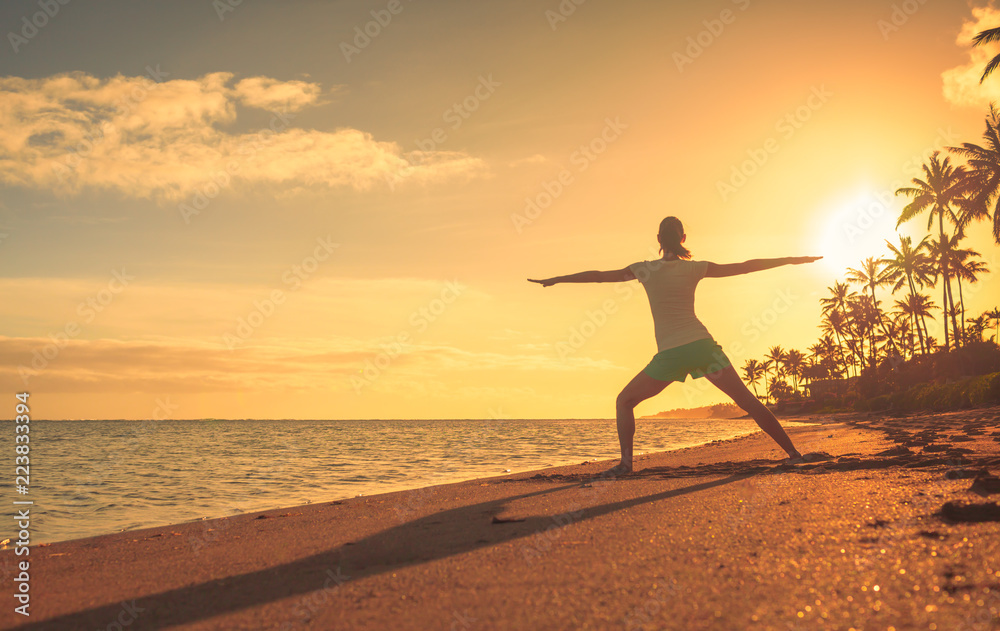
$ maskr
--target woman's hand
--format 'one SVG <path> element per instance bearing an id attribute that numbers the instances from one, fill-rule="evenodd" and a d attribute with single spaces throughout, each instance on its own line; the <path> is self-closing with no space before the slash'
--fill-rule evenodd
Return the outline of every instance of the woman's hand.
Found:
<path id="1" fill-rule="evenodd" d="M 526 279 L 530 282 L 538 283 L 545 287 L 551 286 L 557 283 L 559 281 L 554 278 L 539 280 L 533 279 Z"/>
<path id="2" fill-rule="evenodd" d="M 811 263 L 824 257 L 821 256 L 805 256 L 803 257 L 789 257 L 789 264 L 800 264 Z"/>

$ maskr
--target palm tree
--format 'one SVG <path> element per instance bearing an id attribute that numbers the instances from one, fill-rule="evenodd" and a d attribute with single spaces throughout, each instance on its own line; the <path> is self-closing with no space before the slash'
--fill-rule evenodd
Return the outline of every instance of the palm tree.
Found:
<path id="1" fill-rule="evenodd" d="M 792 376 L 793 382 L 793 389 L 798 390 L 798 383 L 797 379 L 801 376 L 805 358 L 803 354 L 799 351 L 791 348 L 785 355 L 785 359 L 784 359 L 788 372 Z"/>
<path id="2" fill-rule="evenodd" d="M 754 359 L 747 359 L 743 367 L 743 371 L 746 378 L 753 388 L 755 396 L 759 399 L 759 395 L 756 387 L 762 376 L 762 368 L 760 363 Z"/>
<path id="3" fill-rule="evenodd" d="M 903 209 L 896 227 L 929 209 L 928 231 L 932 226 L 936 215 L 939 225 L 939 240 L 943 245 L 947 239 L 944 229 L 944 219 L 946 215 L 957 226 L 960 222 L 953 209 L 962 207 L 965 188 L 968 184 L 965 178 L 967 172 L 962 166 L 952 167 L 948 157 L 941 158 L 939 152 L 934 151 L 928 162 L 922 165 L 925 179 L 913 178 L 914 187 L 905 187 L 897 189 L 896 194 L 909 196 L 913 200 Z M 940 261 L 944 296 L 943 301 L 947 310 L 950 294 L 950 274 L 948 257 L 942 257 Z M 945 351 L 949 348 L 948 329 L 945 325 Z M 953 328 L 957 329 L 957 323 L 952 312 Z"/>
<path id="4" fill-rule="evenodd" d="M 964 229 L 972 220 L 989 219 L 992 206 L 993 220 L 993 239 L 1000 245 L 1000 177 L 1000 113 L 991 103 L 990 114 L 986 119 L 986 129 L 983 136 L 985 147 L 971 143 L 964 143 L 959 147 L 949 147 L 949 149 L 967 160 L 967 179 L 971 193 L 969 203 L 963 214 L 961 225 Z M 987 67 L 991 72 L 1000 54 Z M 990 29 L 995 32 L 1000 29 Z M 981 35 L 991 31 L 984 31 Z"/>
<path id="5" fill-rule="evenodd" d="M 939 239 L 929 239 L 926 247 L 931 259 L 936 264 L 935 275 L 935 281 L 938 274 L 944 275 L 954 267 L 954 253 L 957 248 L 960 236 L 956 235 Z M 942 308 L 944 313 L 943 325 L 945 336 L 945 351 L 949 351 L 949 331 L 948 322 L 951 321 L 951 329 L 954 334 L 955 347 L 959 346 L 959 329 L 957 319 L 957 311 L 954 301 L 950 282 L 946 282 L 943 296 L 944 304 Z"/>
<path id="6" fill-rule="evenodd" d="M 1000 27 L 995 28 L 986 29 L 978 33 L 972 40 L 973 47 L 994 42 L 1000 40 Z M 1000 55 L 996 55 L 986 66 L 980 80 L 980 84 L 993 72 L 1000 63 Z"/>
<path id="7" fill-rule="evenodd" d="M 892 313 L 897 323 L 901 328 L 901 335 L 904 357 L 912 357 L 916 356 L 917 346 L 917 340 L 919 339 L 922 353 L 923 347 L 922 333 L 919 328 L 919 324 L 916 324 L 914 316 L 904 308 L 906 304 L 898 299 L 895 303 L 897 309 Z"/>
<path id="8" fill-rule="evenodd" d="M 897 300 L 895 304 L 899 312 L 909 317 L 917 330 L 921 345 L 922 353 L 929 353 L 931 350 L 927 341 L 926 327 L 921 331 L 921 323 L 926 318 L 934 319 L 930 309 L 937 308 L 931 301 L 929 296 L 922 294 L 909 294 L 902 300 Z"/>
<path id="9" fill-rule="evenodd" d="M 877 337 L 883 342 L 882 349 L 887 360 L 894 364 L 906 358 L 900 353 L 896 341 L 900 342 L 899 346 L 904 346 L 905 353 L 905 340 L 904 335 L 907 331 L 907 318 L 902 314 L 893 316 L 884 319 L 883 334 Z M 911 348 L 912 346 L 912 335 L 911 337 Z"/>
<path id="10" fill-rule="evenodd" d="M 865 339 L 869 340 L 869 367 L 874 368 L 877 363 L 875 330 L 878 323 L 876 313 L 877 308 L 867 295 L 859 295 L 850 299 L 848 303 L 849 324 L 854 336 L 854 345 L 849 339 L 848 346 L 857 355 L 863 371 L 865 363 Z"/>
<path id="11" fill-rule="evenodd" d="M 779 398 L 790 394 L 790 389 L 787 383 L 776 376 L 771 381 L 768 386 L 769 392 L 772 398 L 777 402 Z"/>
<path id="12" fill-rule="evenodd" d="M 971 249 L 963 248 L 953 250 L 953 265 L 959 291 L 959 305 L 961 309 L 961 317 L 963 340 L 965 339 L 965 308 L 962 289 L 962 280 L 966 280 L 970 284 L 977 282 L 980 274 L 989 272 L 988 266 L 982 260 L 975 260 L 971 257 L 977 257 L 981 254 Z"/>
<path id="13" fill-rule="evenodd" d="M 822 312 L 827 319 L 829 326 L 829 332 L 833 333 L 836 340 L 841 362 L 845 365 L 845 371 L 847 363 L 843 352 L 842 339 L 847 323 L 847 301 L 854 295 L 848 284 L 835 281 L 833 286 L 827 288 L 831 295 L 829 298 L 821 298 Z"/>
<path id="14" fill-rule="evenodd" d="M 769 396 L 767 388 L 767 375 L 773 363 L 769 360 L 764 361 L 760 362 L 761 374 L 764 382 L 765 388 L 765 402 L 769 401 Z"/>
<path id="15" fill-rule="evenodd" d="M 987 312 L 983 315 L 985 315 L 992 319 L 996 328 L 995 334 L 994 341 L 1000 343 L 1000 309 L 995 307 L 992 311 Z"/>
<path id="16" fill-rule="evenodd" d="M 968 342 L 982 342 L 983 333 L 988 326 L 989 317 L 984 313 L 977 317 L 969 319 L 969 327 L 966 333 Z"/>
<path id="17" fill-rule="evenodd" d="M 891 273 L 883 269 L 886 262 L 882 259 L 877 259 L 873 257 L 868 257 L 862 261 L 860 269 L 848 268 L 847 278 L 848 282 L 856 283 L 870 290 L 876 322 L 892 346 L 893 341 L 887 334 L 884 321 L 875 292 L 875 288 L 892 283 Z"/>
<path id="18" fill-rule="evenodd" d="M 886 243 L 894 258 L 885 259 L 886 269 L 890 279 L 895 281 L 892 290 L 893 294 L 900 289 L 904 283 L 909 287 L 909 296 L 914 296 L 918 293 L 916 287 L 917 283 L 922 287 L 930 283 L 932 278 L 932 267 L 925 252 L 928 237 L 924 237 L 916 246 L 912 246 L 912 239 L 908 236 L 901 236 L 899 249 L 887 240 Z M 922 353 L 927 354 L 923 335 L 926 325 L 921 321 L 916 325 Z"/>
<path id="19" fill-rule="evenodd" d="M 778 378 L 781 374 L 781 364 L 785 359 L 785 351 L 779 346 L 774 346 L 769 349 L 769 354 L 765 355 L 765 359 L 770 360 L 774 363 L 774 368 L 775 378 Z"/>
<path id="20" fill-rule="evenodd" d="M 822 348 L 822 361 L 827 367 L 831 368 L 831 374 L 835 374 L 839 377 L 842 374 L 847 375 L 847 366 L 844 360 L 841 347 L 828 335 L 825 335 L 820 339 L 819 344 Z"/>

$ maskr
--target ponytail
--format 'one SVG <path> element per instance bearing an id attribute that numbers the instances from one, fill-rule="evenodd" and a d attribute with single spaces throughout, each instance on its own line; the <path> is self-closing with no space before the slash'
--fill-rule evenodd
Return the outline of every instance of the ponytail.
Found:
<path id="1" fill-rule="evenodd" d="M 675 254 L 679 259 L 688 260 L 691 258 L 691 252 L 682 245 L 681 240 L 684 234 L 683 226 L 678 218 L 670 216 L 664 219 L 661 223 L 659 229 L 659 238 L 661 245 L 660 251 L 663 252 L 666 248 L 666 252 Z"/>

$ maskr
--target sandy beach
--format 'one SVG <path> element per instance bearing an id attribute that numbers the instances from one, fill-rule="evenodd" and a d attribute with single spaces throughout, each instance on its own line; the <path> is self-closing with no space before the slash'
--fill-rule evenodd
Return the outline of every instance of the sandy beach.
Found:
<path id="1" fill-rule="evenodd" d="M 1000 625 L 1000 514 L 995 504 L 1000 466 L 1000 407 L 951 413 L 880 416 L 861 414 L 798 418 L 818 424 L 789 431 L 800 450 L 811 454 L 805 464 L 779 466 L 780 450 L 762 433 L 692 448 L 637 457 L 635 474 L 614 480 L 595 477 L 614 461 L 593 462 L 426 488 L 42 545 L 31 548 L 31 617 L 16 615 L 12 597 L 0 616 L 3 628 L 44 629 L 785 629 L 992 629 Z M 16 558 L 9 549 L 0 557 L 9 582 Z"/>

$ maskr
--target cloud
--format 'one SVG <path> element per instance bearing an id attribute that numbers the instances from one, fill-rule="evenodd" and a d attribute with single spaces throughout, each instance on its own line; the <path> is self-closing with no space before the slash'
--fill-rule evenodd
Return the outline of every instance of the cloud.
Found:
<path id="1" fill-rule="evenodd" d="M 548 160 L 543 154 L 533 154 L 533 155 L 517 159 L 509 162 L 507 166 L 513 168 L 528 164 L 538 164 L 548 162 Z"/>
<path id="2" fill-rule="evenodd" d="M 344 337 L 287 341 L 274 339 L 231 351 L 214 342 L 182 339 L 132 340 L 94 339 L 55 339 L 51 337 L 0 337 L 0 376 L 5 383 L 30 386 L 33 392 L 60 393 L 169 392 L 174 393 L 312 390 L 335 394 L 356 394 L 350 378 L 361 374 L 367 363 L 385 352 L 382 340 L 361 340 Z M 375 390 L 425 382 L 442 376 L 482 371 L 524 371 L 565 372 L 622 369 L 611 362 L 583 357 L 557 358 L 554 353 L 534 354 L 506 354 L 490 352 L 473 352 L 446 345 L 410 344 L 385 367 L 370 387 Z"/>
<path id="3" fill-rule="evenodd" d="M 262 77 L 244 78 L 233 85 L 233 73 L 216 72 L 191 80 L 174 79 L 157 83 L 145 77 L 98 78 L 79 71 L 36 79 L 0 76 L 0 183 L 73 195 L 89 190 L 117 192 L 125 197 L 173 201 L 241 185 L 265 185 L 287 190 L 347 188 L 366 190 L 376 186 L 395 186 L 402 172 L 407 181 L 425 183 L 457 176 L 472 176 L 485 171 L 484 161 L 459 152 L 403 152 L 397 143 L 376 140 L 371 134 L 350 127 L 324 131 L 294 127 L 295 112 L 319 102 L 321 91 L 319 84 Z M 237 104 L 251 109 L 276 110 L 262 128 L 242 134 L 226 130 L 237 122 Z"/>
<path id="4" fill-rule="evenodd" d="M 1000 70 L 993 73 L 980 85 L 980 78 L 985 67 L 993 57 L 1000 53 L 1000 44 L 994 43 L 972 47 L 972 40 L 980 31 L 1000 26 L 1000 11 L 988 5 L 987 7 L 972 7 L 972 19 L 964 22 L 956 41 L 959 46 L 968 49 L 969 61 L 965 64 L 946 70 L 942 74 L 944 96 L 947 101 L 957 106 L 983 106 L 1000 99 Z"/>
<path id="5" fill-rule="evenodd" d="M 284 109 L 290 111 L 297 111 L 305 107 L 316 103 L 321 91 L 318 84 L 296 81 L 281 81 L 266 77 L 252 77 L 240 81 L 235 85 L 234 92 L 246 106 L 267 110 Z"/>

